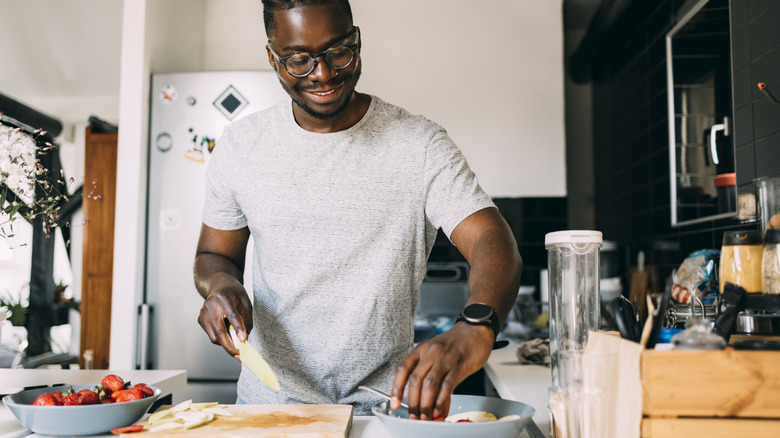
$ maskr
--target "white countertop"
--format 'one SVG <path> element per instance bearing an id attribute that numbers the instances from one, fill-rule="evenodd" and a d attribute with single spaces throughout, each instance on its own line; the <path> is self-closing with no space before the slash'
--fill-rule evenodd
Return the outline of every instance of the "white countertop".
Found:
<path id="1" fill-rule="evenodd" d="M 551 383 L 551 373 L 548 367 L 533 365 L 523 365 L 518 362 L 515 354 L 517 343 L 512 342 L 507 347 L 494 351 L 485 366 L 485 371 L 490 384 L 501 398 L 518 401 L 533 406 L 536 410 L 533 420 L 546 436 L 550 436 L 550 420 L 547 407 L 548 389 Z M 59 383 L 78 384 L 97 382 L 106 374 L 115 373 L 130 381 L 143 382 L 160 388 L 164 396 L 186 386 L 186 372 L 182 370 L 56 370 L 0 369 L 0 392 L 9 393 L 10 385 L 19 386 L 18 390 L 24 387 L 45 384 L 50 385 Z M 368 416 L 355 416 L 349 438 L 392 438 L 376 417 Z M 0 404 L 0 438 L 33 437 L 41 437 L 36 434 L 31 434 L 18 423 L 9 410 Z M 529 437 L 528 433 L 524 432 L 519 438 Z M 93 434 L 92 438 L 101 437 Z M 101 435 L 107 437 L 113 435 Z"/>
<path id="2" fill-rule="evenodd" d="M 91 370 L 35 369 L 15 369 L 0 369 L 0 393 L 5 394 L 17 392 L 26 387 L 41 385 L 69 384 L 74 385 L 97 383 L 107 374 L 118 374 L 125 380 L 137 383 L 143 382 L 161 389 L 161 396 L 165 396 L 185 387 L 187 383 L 186 370 Z M 0 401 L 0 438 L 13 438 L 25 436 L 35 437 L 40 435 L 32 434 L 18 422 L 11 412 Z"/>
<path id="3" fill-rule="evenodd" d="M 541 431 L 547 436 L 551 435 L 551 422 L 548 407 L 548 396 L 551 383 L 551 369 L 547 366 L 522 364 L 517 360 L 516 351 L 518 343 L 510 340 L 510 345 L 501 349 L 493 351 L 484 368 L 488 379 L 495 389 L 499 397 L 524 403 L 534 407 L 535 411 L 533 419 Z"/>

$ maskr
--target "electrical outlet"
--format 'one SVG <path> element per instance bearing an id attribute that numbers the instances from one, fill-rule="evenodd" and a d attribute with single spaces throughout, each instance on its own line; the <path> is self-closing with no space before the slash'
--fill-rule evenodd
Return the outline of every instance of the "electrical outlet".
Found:
<path id="1" fill-rule="evenodd" d="M 181 211 L 178 209 L 165 209 L 161 210 L 160 217 L 160 226 L 161 230 L 172 230 L 181 228 Z"/>

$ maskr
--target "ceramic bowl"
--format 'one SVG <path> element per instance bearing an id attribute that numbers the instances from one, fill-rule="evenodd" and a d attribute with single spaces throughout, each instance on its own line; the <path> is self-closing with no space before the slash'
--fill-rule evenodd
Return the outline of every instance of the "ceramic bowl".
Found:
<path id="1" fill-rule="evenodd" d="M 4 396 L 3 402 L 23 426 L 35 433 L 58 436 L 73 436 L 90 435 L 108 432 L 112 429 L 132 425 L 141 419 L 159 396 L 161 392 L 159 388 L 149 386 L 155 392 L 152 396 L 139 400 L 118 403 L 76 406 L 36 406 L 30 405 L 38 396 L 44 393 L 58 391 L 65 392 L 69 386 L 54 386 L 22 391 L 15 394 Z M 86 388 L 93 389 L 97 384 L 89 385 L 72 385 L 76 391 Z"/>
<path id="2" fill-rule="evenodd" d="M 534 408 L 523 403 L 491 397 L 460 395 L 452 395 L 449 415 L 471 411 L 489 411 L 499 418 L 509 415 L 518 415 L 520 418 L 504 421 L 476 422 L 472 423 L 455 423 L 413 420 L 409 419 L 407 409 L 389 410 L 389 400 L 372 407 L 372 411 L 393 438 L 469 438 L 480 437 L 503 438 L 516 438 L 532 418 L 535 412 Z"/>

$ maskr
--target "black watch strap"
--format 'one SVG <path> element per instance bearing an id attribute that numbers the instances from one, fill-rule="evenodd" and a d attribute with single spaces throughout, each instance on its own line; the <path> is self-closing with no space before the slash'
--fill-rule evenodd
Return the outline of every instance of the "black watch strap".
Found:
<path id="1" fill-rule="evenodd" d="M 478 303 L 467 306 L 458 317 L 456 322 L 462 321 L 472 325 L 485 325 L 491 327 L 494 333 L 494 341 L 493 350 L 507 346 L 509 342 L 505 340 L 498 341 L 497 337 L 500 331 L 500 327 L 498 315 L 495 309 L 484 303 Z"/>

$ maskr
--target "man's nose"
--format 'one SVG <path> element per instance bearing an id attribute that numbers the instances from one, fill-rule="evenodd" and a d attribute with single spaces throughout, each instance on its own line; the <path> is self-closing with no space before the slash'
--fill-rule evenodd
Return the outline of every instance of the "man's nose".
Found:
<path id="1" fill-rule="evenodd" d="M 323 56 L 322 56 L 315 59 L 315 67 L 309 75 L 309 79 L 316 82 L 326 82 L 334 77 L 338 74 L 338 70 L 334 69 L 328 64 Z"/>

